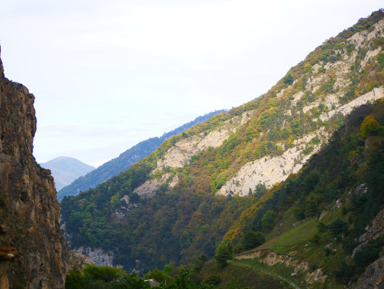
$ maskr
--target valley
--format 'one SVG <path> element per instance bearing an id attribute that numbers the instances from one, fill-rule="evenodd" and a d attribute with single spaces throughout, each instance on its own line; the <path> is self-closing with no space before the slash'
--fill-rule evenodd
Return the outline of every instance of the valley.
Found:
<path id="1" fill-rule="evenodd" d="M 150 288 L 154 286 L 165 289 L 262 288 L 379 288 L 383 287 L 384 237 L 383 219 L 384 215 L 384 10 L 380 9 L 320 45 L 301 62 L 292 68 L 265 94 L 229 111 L 218 111 L 181 127 L 159 138 L 147 140 L 108 163 L 90 178 L 80 178 L 58 204 L 54 182 L 50 171 L 39 166 L 33 155 L 33 140 L 36 131 L 35 98 L 26 87 L 6 79 L 0 61 L 0 288 L 114 288 Z"/>

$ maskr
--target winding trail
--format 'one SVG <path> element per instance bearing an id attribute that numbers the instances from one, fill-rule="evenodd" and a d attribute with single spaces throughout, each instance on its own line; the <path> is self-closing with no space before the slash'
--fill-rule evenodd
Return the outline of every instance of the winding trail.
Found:
<path id="1" fill-rule="evenodd" d="M 243 267 L 247 267 L 252 269 L 255 270 L 260 271 L 275 278 L 281 279 L 281 280 L 286 282 L 287 283 L 293 288 L 298 289 L 303 289 L 300 286 L 291 280 L 288 279 L 272 271 L 257 267 L 250 265 L 252 264 L 243 263 L 240 261 L 227 261 L 234 265 Z"/>

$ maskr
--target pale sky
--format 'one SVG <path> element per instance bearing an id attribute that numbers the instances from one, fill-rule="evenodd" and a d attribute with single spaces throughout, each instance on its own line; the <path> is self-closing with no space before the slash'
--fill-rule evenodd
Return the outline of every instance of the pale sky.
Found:
<path id="1" fill-rule="evenodd" d="M 0 0 L 0 34 L 1 56 L 7 78 L 24 84 L 36 97 L 37 131 L 34 143 L 34 154 L 38 162 L 45 162 L 58 156 L 71 156 L 96 167 L 115 157 L 137 143 L 150 137 L 158 136 L 213 110 L 234 107 L 249 101 L 266 92 L 294 66 L 325 41 L 384 6 L 382 0 L 285 0 L 253 1 L 189 0 L 185 1 L 159 0 L 69 0 L 63 1 L 41 0 Z"/>

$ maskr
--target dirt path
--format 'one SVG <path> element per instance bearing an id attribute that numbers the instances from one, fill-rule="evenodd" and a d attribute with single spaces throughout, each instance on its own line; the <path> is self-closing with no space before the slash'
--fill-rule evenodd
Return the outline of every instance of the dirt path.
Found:
<path id="1" fill-rule="evenodd" d="M 251 268 L 255 270 L 260 271 L 271 276 L 275 278 L 277 278 L 287 283 L 293 288 L 298 289 L 303 289 L 291 280 L 288 279 L 276 273 L 266 269 L 254 266 L 250 265 L 252 264 L 243 263 L 240 261 L 228 261 L 230 262 L 234 265 Z"/>

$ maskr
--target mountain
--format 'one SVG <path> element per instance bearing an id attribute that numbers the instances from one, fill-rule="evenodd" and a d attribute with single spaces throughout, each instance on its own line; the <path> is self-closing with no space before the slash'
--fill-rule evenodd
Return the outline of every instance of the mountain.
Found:
<path id="1" fill-rule="evenodd" d="M 299 287 L 340 288 L 350 282 L 356 282 L 367 267 L 379 257 L 381 240 L 362 236 L 366 227 L 380 222 L 376 218 L 384 206 L 381 195 L 384 170 L 382 165 L 383 117 L 384 78 L 384 10 L 379 10 L 315 49 L 304 60 L 294 67 L 264 95 L 226 113 L 221 113 L 167 140 L 154 152 L 122 173 L 95 188 L 62 200 L 62 216 L 70 246 L 89 255 L 96 251 L 101 252 L 129 271 L 135 269 L 144 271 L 170 264 L 191 264 L 202 255 L 211 258 L 215 256 L 218 264 L 224 264 L 232 249 L 239 253 L 262 244 L 258 251 L 247 256 L 253 268 L 281 263 L 282 268 L 298 268 L 289 278 L 296 276 L 305 284 Z M 351 255 L 361 244 L 363 253 Z"/>
<path id="2" fill-rule="evenodd" d="M 74 158 L 61 156 L 44 163 L 39 164 L 45 168 L 51 170 L 51 173 L 54 178 L 55 185 L 57 191 L 70 184 L 76 179 L 86 174 L 95 169 L 95 168 L 80 161 Z"/>
<path id="3" fill-rule="evenodd" d="M 56 193 L 52 176 L 49 171 L 40 167 L 36 162 L 32 154 L 33 144 L 33 139 L 36 129 L 35 111 L 33 106 L 34 97 L 23 85 L 10 81 L 4 77 L 3 66 L 0 59 L 0 133 L 1 137 L 0 148 L 0 285 L 1 289 L 16 288 L 64 288 L 66 272 L 69 260 L 69 252 L 67 244 L 60 230 L 59 224 L 60 206 L 56 199 Z"/>
<path id="4" fill-rule="evenodd" d="M 160 137 L 156 137 L 148 139 L 137 144 L 124 152 L 118 157 L 102 165 L 84 176 L 77 179 L 72 183 L 61 189 L 57 188 L 59 190 L 58 195 L 59 202 L 64 196 L 76 195 L 81 192 L 94 187 L 128 169 L 133 164 L 143 159 L 154 151 L 166 140 L 171 137 L 180 133 L 198 123 L 204 122 L 211 117 L 219 113 L 225 112 L 225 110 L 218 110 L 196 118 L 196 119 L 181 126 L 167 133 L 165 133 Z"/>

